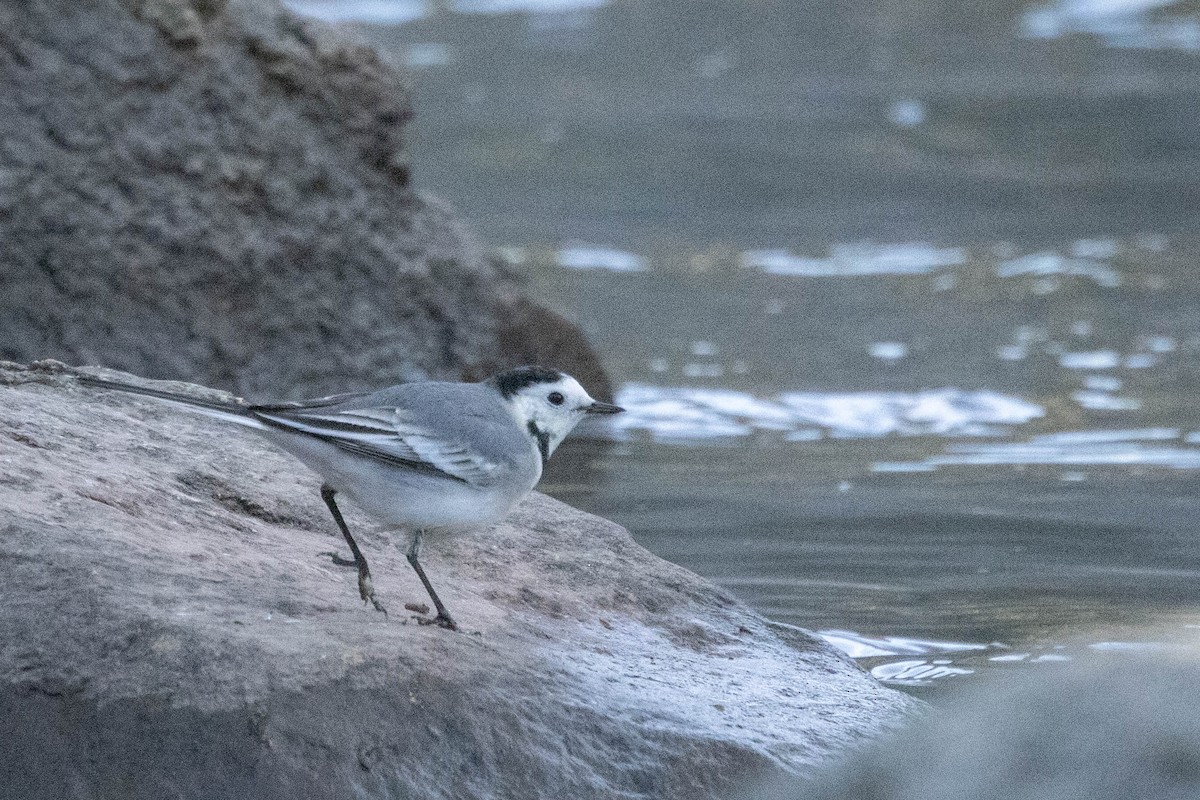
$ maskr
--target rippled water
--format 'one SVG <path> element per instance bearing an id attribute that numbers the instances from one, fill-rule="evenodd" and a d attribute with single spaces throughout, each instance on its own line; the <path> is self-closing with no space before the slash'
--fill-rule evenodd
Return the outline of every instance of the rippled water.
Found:
<path id="1" fill-rule="evenodd" d="M 553 494 L 625 524 L 650 550 L 720 582 L 773 619 L 819 631 L 886 682 L 925 694 L 988 671 L 1048 668 L 1088 652 L 1171 649 L 1171 631 L 1182 633 L 1200 623 L 1200 504 L 1195 496 L 1200 460 L 1200 418 L 1191 409 L 1200 318 L 1166 303 L 1133 317 L 1109 312 L 1140 298 L 1125 288 L 1145 277 L 1104 258 L 1119 280 L 1111 287 L 1081 274 L 1044 296 L 1035 276 L 1002 273 L 1003 258 L 981 265 L 973 259 L 886 285 L 857 278 L 712 276 L 581 272 L 541 266 L 530 272 L 535 290 L 576 317 L 617 367 L 618 399 L 630 412 L 565 449 L 544 483 Z M 872 304 L 872 286 L 908 315 L 884 331 L 844 323 Z M 986 270 L 992 294 L 1012 294 L 1010 307 L 978 306 L 961 286 Z M 893 361 L 871 354 L 882 332 L 913 347 Z M 826 303 L 804 305 L 795 326 L 779 324 L 780 311 L 807 297 Z M 958 310 L 929 313 L 925 298 L 944 298 L 951 282 Z M 1100 314 L 1078 314 L 1080 294 L 1101 292 Z M 1002 346 L 1023 348 L 1016 372 Z M 1028 297 L 1050 297 L 1038 313 L 1029 311 Z M 1167 297 L 1182 288 L 1168 275 L 1162 290 Z M 1157 359 L 1148 367 L 1128 360 L 1135 354 Z M 801 350 L 810 356 L 801 365 L 785 356 Z"/>

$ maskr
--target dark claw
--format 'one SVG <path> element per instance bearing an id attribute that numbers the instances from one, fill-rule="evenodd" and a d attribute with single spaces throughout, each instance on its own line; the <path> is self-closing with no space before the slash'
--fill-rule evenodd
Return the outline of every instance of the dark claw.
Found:
<path id="1" fill-rule="evenodd" d="M 359 582 L 360 596 L 365 603 L 370 602 L 375 609 L 387 616 L 386 608 L 376 599 L 372 582 L 369 573 L 359 573 Z"/>
<path id="2" fill-rule="evenodd" d="M 457 631 L 458 627 L 454 620 L 447 615 L 440 614 L 433 618 L 419 617 L 416 618 L 420 625 L 436 625 L 448 630 Z"/>

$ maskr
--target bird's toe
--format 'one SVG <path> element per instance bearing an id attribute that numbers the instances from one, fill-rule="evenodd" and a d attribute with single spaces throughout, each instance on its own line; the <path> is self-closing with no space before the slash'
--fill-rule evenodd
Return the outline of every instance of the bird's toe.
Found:
<path id="1" fill-rule="evenodd" d="M 425 626 L 434 625 L 448 630 L 457 631 L 458 629 L 457 623 L 448 615 L 440 614 L 434 617 L 416 617 L 418 624 Z"/>

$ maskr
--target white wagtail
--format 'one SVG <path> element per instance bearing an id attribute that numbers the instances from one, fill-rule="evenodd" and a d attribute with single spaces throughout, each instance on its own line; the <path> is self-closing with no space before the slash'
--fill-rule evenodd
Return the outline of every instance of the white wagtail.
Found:
<path id="1" fill-rule="evenodd" d="M 384 606 L 376 599 L 368 565 L 334 500 L 339 491 L 388 528 L 403 528 L 412 532 L 407 558 L 436 606 L 437 617 L 422 621 L 453 629 L 456 625 L 418 562 L 423 531 L 493 524 L 534 488 L 550 455 L 585 415 L 620 413 L 623 408 L 595 400 L 569 375 L 533 365 L 504 371 L 480 383 L 426 382 L 403 384 L 368 393 L 352 393 L 304 401 L 264 404 L 214 401 L 82 375 L 79 381 L 92 386 L 139 394 L 178 403 L 211 416 L 249 427 L 296 457 L 322 477 L 321 495 L 352 552 L 357 572 L 361 598 L 386 614 Z"/>

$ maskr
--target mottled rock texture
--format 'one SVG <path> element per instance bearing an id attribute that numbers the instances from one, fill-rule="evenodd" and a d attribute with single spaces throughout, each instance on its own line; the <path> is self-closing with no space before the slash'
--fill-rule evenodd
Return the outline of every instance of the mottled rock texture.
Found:
<path id="1" fill-rule="evenodd" d="M 825 643 L 799 629 L 774 626 L 701 578 L 646 552 L 619 526 L 535 494 L 498 526 L 427 543 L 422 559 L 463 629 L 460 633 L 416 624 L 398 612 L 387 618 L 359 603 L 352 570 L 334 566 L 324 552 L 341 549 L 311 473 L 249 432 L 143 398 L 82 388 L 61 365 L 0 366 L 0 742 L 0 796 L 7 798 L 351 798 L 680 798 L 728 797 L 766 777 L 808 772 L 835 753 L 899 723 L 916 703 L 878 683 Z M 374 570 L 376 589 L 394 609 L 426 598 L 403 556 L 404 536 L 378 531 L 347 507 Z"/>
<path id="2" fill-rule="evenodd" d="M 318 24 L 301 21 L 267 0 L 0 0 L 0 303 L 0 357 L 25 361 L 48 357 L 106 365 L 160 378 L 195 380 L 250 396 L 311 396 L 341 389 L 388 385 L 413 374 L 474 377 L 555 352 L 556 362 L 604 395 L 604 376 L 577 329 L 523 299 L 515 282 L 487 259 L 447 208 L 415 191 L 402 133 L 412 111 L 403 78 L 370 49 Z"/>

